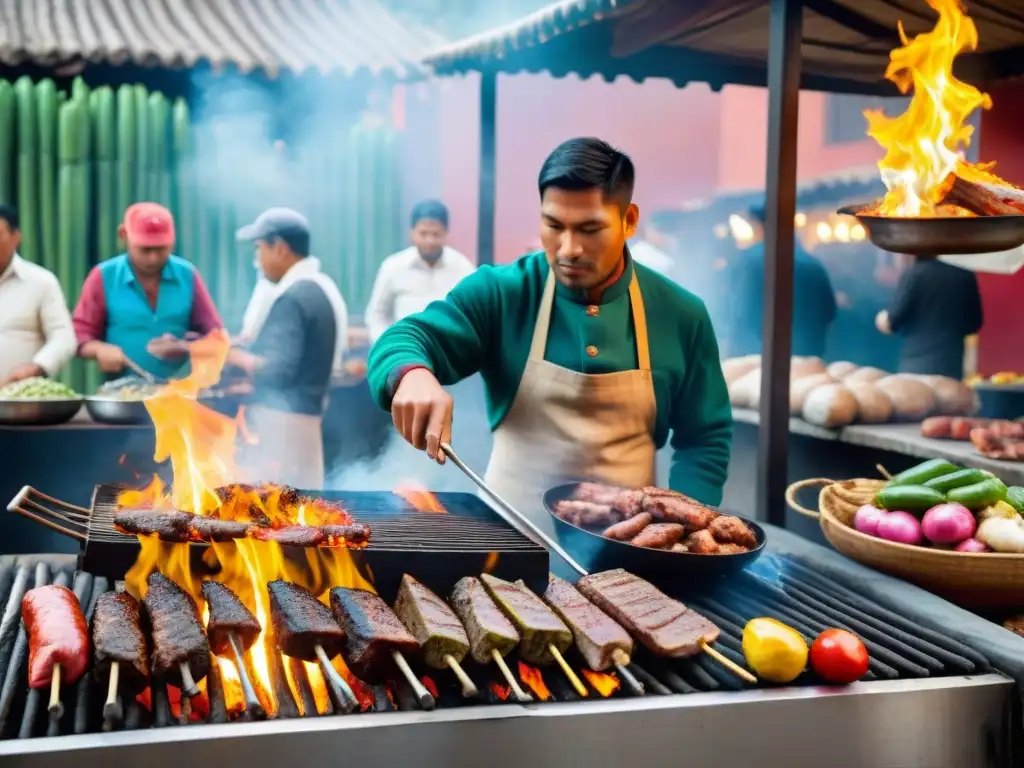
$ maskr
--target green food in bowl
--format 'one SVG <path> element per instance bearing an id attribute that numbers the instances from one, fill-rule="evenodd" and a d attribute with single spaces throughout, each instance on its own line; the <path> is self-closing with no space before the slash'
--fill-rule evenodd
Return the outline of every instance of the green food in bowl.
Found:
<path id="1" fill-rule="evenodd" d="M 0 400 L 69 400 L 81 398 L 73 389 L 58 381 L 43 377 L 33 377 L 10 383 L 0 388 Z"/>

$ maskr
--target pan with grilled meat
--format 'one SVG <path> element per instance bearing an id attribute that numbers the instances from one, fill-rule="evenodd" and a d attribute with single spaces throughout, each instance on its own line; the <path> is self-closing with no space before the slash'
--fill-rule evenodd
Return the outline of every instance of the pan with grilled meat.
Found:
<path id="1" fill-rule="evenodd" d="M 559 542 L 576 561 L 591 573 L 620 568 L 655 581 L 684 579 L 696 583 L 731 576 L 751 565 L 763 552 L 766 541 L 765 530 L 755 522 L 714 509 L 671 491 L 651 488 L 620 491 L 610 508 L 620 507 L 620 521 L 610 525 L 580 525 L 565 519 L 555 512 L 561 502 L 578 500 L 578 482 L 549 488 L 543 495 L 544 506 L 552 518 Z M 696 532 L 708 539 L 706 548 L 696 547 L 691 551 L 686 544 Z M 610 499 L 589 484 L 586 493 L 589 498 Z M 653 529 L 639 543 L 648 543 L 651 548 L 633 544 L 647 529 Z"/>

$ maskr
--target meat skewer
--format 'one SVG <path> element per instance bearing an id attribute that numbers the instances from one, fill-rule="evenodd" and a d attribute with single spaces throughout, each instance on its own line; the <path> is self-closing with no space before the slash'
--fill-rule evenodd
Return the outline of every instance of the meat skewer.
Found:
<path id="1" fill-rule="evenodd" d="M 553 574 L 549 574 L 549 583 L 543 597 L 545 601 L 572 631 L 577 648 L 591 669 L 600 673 L 613 665 L 621 677 L 636 695 L 643 695 L 646 690 L 628 669 L 633 648 L 633 642 L 628 633 L 612 619 L 591 603 L 570 583 L 561 579 Z"/>
<path id="2" fill-rule="evenodd" d="M 354 675 L 370 683 L 382 682 L 392 669 L 391 662 L 399 670 L 413 691 L 420 706 L 427 711 L 433 709 L 436 703 L 434 698 L 412 671 L 403 654 L 419 651 L 420 645 L 387 604 L 375 594 L 366 590 L 336 587 L 330 591 L 331 607 L 335 618 L 345 631 L 343 657 Z"/>
<path id="3" fill-rule="evenodd" d="M 210 664 L 210 651 L 208 639 L 204 631 L 194 599 L 176 584 L 158 572 L 153 572 L 147 580 L 148 589 L 143 602 L 152 628 L 153 649 L 151 663 L 151 672 L 154 677 L 163 678 L 180 689 L 184 697 L 182 701 L 182 713 L 185 718 L 186 701 L 199 694 L 196 683 L 206 677 Z"/>
<path id="4" fill-rule="evenodd" d="M 213 653 L 219 656 L 232 655 L 242 688 L 246 711 L 255 718 L 262 719 L 266 714 L 249 677 L 243 654 L 249 650 L 261 634 L 262 629 L 254 615 L 235 593 L 222 583 L 208 580 L 203 582 L 201 590 L 209 610 L 207 625 L 207 634 Z"/>
<path id="5" fill-rule="evenodd" d="M 495 602 L 520 633 L 520 653 L 524 660 L 532 664 L 545 665 L 555 661 L 560 667 L 573 687 L 581 697 L 588 697 L 588 691 L 561 655 L 572 645 L 573 635 L 560 618 L 520 581 L 514 584 L 484 573 L 480 579 Z"/>
<path id="6" fill-rule="evenodd" d="M 452 609 L 439 597 L 409 574 L 404 574 L 394 606 L 395 613 L 420 645 L 424 662 L 435 669 L 450 668 L 460 682 L 464 697 L 477 697 L 479 690 L 463 669 L 460 663 L 470 651 L 470 643 L 465 629 Z"/>
<path id="7" fill-rule="evenodd" d="M 282 580 L 268 582 L 267 588 L 270 600 L 272 620 L 277 646 L 284 655 L 310 662 L 318 662 L 335 700 L 334 705 L 346 714 L 352 711 L 359 703 L 350 687 L 331 664 L 331 660 L 341 653 L 345 638 L 343 631 L 332 616 L 329 608 L 306 589 Z"/>
<path id="8" fill-rule="evenodd" d="M 480 581 L 474 577 L 465 577 L 455 584 L 450 599 L 450 604 L 465 628 L 470 645 L 470 654 L 479 664 L 495 663 L 518 701 L 522 703 L 532 702 L 532 698 L 521 686 L 505 662 L 504 656 L 517 646 L 520 639 L 519 634 L 490 597 Z"/>
<path id="9" fill-rule="evenodd" d="M 110 591 L 99 596 L 93 609 L 92 628 L 95 674 L 100 677 L 105 669 L 109 671 L 107 696 L 103 711 L 105 729 L 110 729 L 124 718 L 118 694 L 120 686 L 129 694 L 134 695 L 145 688 L 149 675 L 149 663 L 146 639 L 141 623 L 141 613 L 138 601 L 129 593 L 122 591 Z"/>
<path id="10" fill-rule="evenodd" d="M 88 664 L 89 646 L 88 629 L 77 598 L 68 587 L 50 584 L 29 590 L 22 599 L 22 617 L 30 645 L 29 668 L 29 685 L 33 690 L 51 686 L 48 709 L 51 720 L 60 720 L 65 709 L 59 697 L 63 671 L 64 682 L 74 683 L 83 675 Z"/>

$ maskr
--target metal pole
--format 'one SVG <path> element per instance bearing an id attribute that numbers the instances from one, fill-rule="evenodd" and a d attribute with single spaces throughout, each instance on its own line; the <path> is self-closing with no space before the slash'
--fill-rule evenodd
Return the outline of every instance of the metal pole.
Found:
<path id="1" fill-rule="evenodd" d="M 480 265 L 494 263 L 495 210 L 496 190 L 496 106 L 497 94 L 496 87 L 497 73 L 492 71 L 481 73 L 480 102 L 480 163 L 478 205 L 478 236 L 477 259 Z"/>
<path id="2" fill-rule="evenodd" d="M 770 35 L 767 81 L 769 92 L 769 114 L 766 192 L 764 308 L 760 418 L 758 446 L 757 518 L 785 526 L 784 492 L 788 479 L 789 386 L 793 306 L 794 225 L 796 189 L 799 89 L 801 61 L 802 0 L 771 0 Z"/>

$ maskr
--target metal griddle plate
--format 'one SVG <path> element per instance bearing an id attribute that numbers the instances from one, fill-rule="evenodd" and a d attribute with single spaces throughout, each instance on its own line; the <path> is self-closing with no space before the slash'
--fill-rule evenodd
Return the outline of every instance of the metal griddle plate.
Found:
<path id="1" fill-rule="evenodd" d="M 411 572 L 435 592 L 447 595 L 457 580 L 468 574 L 486 571 L 507 580 L 523 579 L 533 591 L 543 592 L 548 581 L 549 559 L 546 550 L 509 525 L 474 494 L 441 492 L 434 495 L 449 513 L 419 512 L 398 495 L 388 492 L 366 492 L 302 491 L 308 495 L 343 504 L 355 520 L 371 526 L 371 538 L 367 548 L 352 551 L 357 565 L 372 572 L 372 580 L 379 593 L 390 602 L 395 597 L 402 573 Z M 87 536 L 78 565 L 84 571 L 114 579 L 121 579 L 134 563 L 139 550 L 138 539 L 118 532 L 113 526 L 117 495 L 121 489 L 111 486 L 96 486 Z M 207 545 L 193 544 L 193 559 L 196 567 L 201 567 L 201 555 Z"/>

